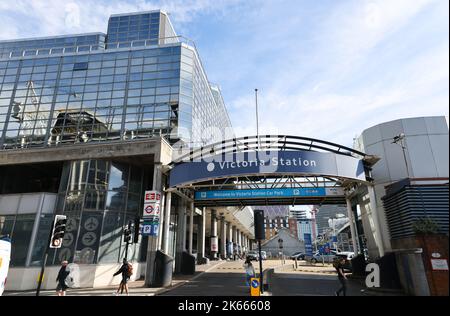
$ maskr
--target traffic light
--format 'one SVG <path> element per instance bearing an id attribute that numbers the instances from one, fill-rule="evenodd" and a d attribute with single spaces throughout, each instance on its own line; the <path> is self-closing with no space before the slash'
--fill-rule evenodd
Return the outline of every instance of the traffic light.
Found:
<path id="1" fill-rule="evenodd" d="M 139 241 L 139 236 L 140 230 L 139 232 L 140 226 L 140 217 L 136 217 L 134 223 L 134 237 L 133 241 L 134 243 L 138 243 Z"/>
<path id="2" fill-rule="evenodd" d="M 129 225 L 126 229 L 125 227 L 124 234 L 124 241 L 125 243 L 129 243 L 131 240 L 131 230 Z"/>
<path id="3" fill-rule="evenodd" d="M 63 215 L 56 215 L 54 220 L 53 227 L 50 244 L 49 248 L 61 248 L 62 244 L 63 237 L 64 237 L 67 219 L 67 216 Z"/>
<path id="4" fill-rule="evenodd" d="M 260 240 L 265 240 L 264 220 L 264 211 L 262 210 L 254 210 L 254 223 L 255 235 L 255 239 Z"/>

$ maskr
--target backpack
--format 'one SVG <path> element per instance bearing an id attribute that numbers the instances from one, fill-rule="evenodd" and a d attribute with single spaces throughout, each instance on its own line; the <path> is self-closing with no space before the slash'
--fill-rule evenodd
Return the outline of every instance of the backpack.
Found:
<path id="1" fill-rule="evenodd" d="M 340 264 L 339 260 L 333 260 L 333 263 L 332 264 L 334 268 L 339 269 L 340 268 Z"/>
<path id="2" fill-rule="evenodd" d="M 133 267 L 132 265 L 128 263 L 128 267 L 127 274 L 128 278 L 129 276 L 130 278 L 133 273 Z"/>

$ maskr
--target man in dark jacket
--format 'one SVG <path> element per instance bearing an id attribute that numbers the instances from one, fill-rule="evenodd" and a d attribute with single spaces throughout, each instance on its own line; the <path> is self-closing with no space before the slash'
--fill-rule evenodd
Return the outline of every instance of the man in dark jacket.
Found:
<path id="1" fill-rule="evenodd" d="M 67 269 L 68 262 L 66 261 L 62 261 L 61 266 L 61 267 L 57 276 L 56 281 L 58 283 L 56 289 L 57 296 L 64 296 L 66 295 L 66 291 L 68 287 L 66 283 L 66 279 L 70 273 Z"/>
<path id="2" fill-rule="evenodd" d="M 347 278 L 344 272 L 344 269 L 345 259 L 341 258 L 338 258 L 335 263 L 334 266 L 337 272 L 339 281 L 341 284 L 341 286 L 335 293 L 336 296 L 339 296 L 342 291 L 343 296 L 346 296 L 347 284 Z"/>
<path id="3" fill-rule="evenodd" d="M 120 275 L 118 274 L 122 274 L 122 279 L 120 284 L 119 287 L 115 293 L 115 295 L 118 295 L 120 290 L 121 293 L 119 294 L 123 294 L 124 289 L 126 293 L 128 296 L 128 287 L 127 283 L 130 277 L 129 272 L 129 266 L 128 262 L 124 257 L 123 262 L 123 263 L 121 267 L 113 276 Z"/>

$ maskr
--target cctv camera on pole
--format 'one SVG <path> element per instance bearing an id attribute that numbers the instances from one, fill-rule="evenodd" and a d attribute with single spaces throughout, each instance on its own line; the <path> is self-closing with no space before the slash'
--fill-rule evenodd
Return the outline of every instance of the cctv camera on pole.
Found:
<path id="1" fill-rule="evenodd" d="M 265 240 L 264 219 L 264 211 L 262 210 L 255 210 L 254 212 L 254 216 L 255 238 L 258 242 L 259 259 L 260 275 L 260 292 L 262 293 L 264 292 L 263 285 L 263 272 L 262 263 L 261 244 L 261 240 Z"/>

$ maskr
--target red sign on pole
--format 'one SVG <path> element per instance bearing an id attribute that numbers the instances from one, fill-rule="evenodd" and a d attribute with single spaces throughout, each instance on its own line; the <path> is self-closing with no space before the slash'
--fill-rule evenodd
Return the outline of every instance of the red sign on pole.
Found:
<path id="1" fill-rule="evenodd" d="M 145 192 L 144 203 L 160 203 L 161 199 L 161 193 L 158 191 L 147 191 Z"/>

